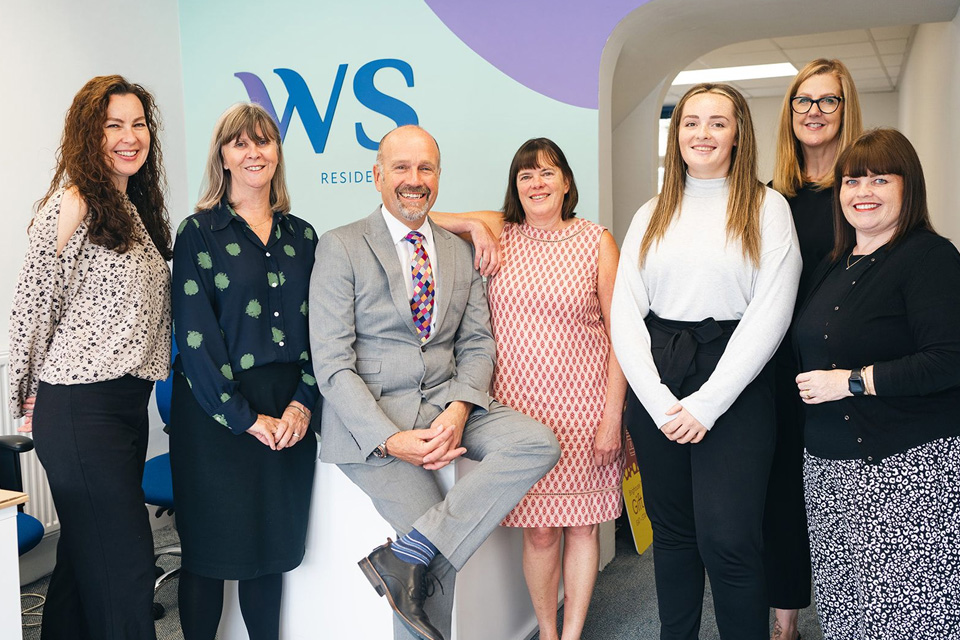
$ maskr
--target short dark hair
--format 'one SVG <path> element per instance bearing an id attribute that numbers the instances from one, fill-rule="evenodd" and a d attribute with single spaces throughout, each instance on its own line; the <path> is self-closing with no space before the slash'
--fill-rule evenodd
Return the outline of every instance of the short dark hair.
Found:
<path id="1" fill-rule="evenodd" d="M 523 223 L 525 219 L 517 185 L 517 175 L 524 170 L 542 168 L 544 164 L 552 164 L 558 167 L 569 185 L 568 191 L 564 196 L 563 206 L 561 216 L 563 221 L 575 217 L 575 208 L 578 202 L 578 192 L 572 170 L 562 151 L 556 143 L 549 139 L 540 137 L 528 140 L 518 149 L 510 165 L 507 188 L 503 206 L 503 218 L 506 223 Z"/>
<path id="2" fill-rule="evenodd" d="M 933 227 L 929 217 L 924 176 L 919 158 L 912 144 L 901 132 L 892 128 L 877 128 L 864 133 L 842 152 L 837 160 L 834 171 L 834 218 L 835 244 L 830 258 L 835 261 L 840 259 L 855 242 L 855 230 L 844 217 L 840 201 L 840 193 L 844 176 L 851 177 L 863 177 L 869 173 L 898 175 L 902 178 L 903 186 L 902 201 L 896 230 L 889 244 L 894 245 L 912 232 L 922 229 L 933 232 Z"/>

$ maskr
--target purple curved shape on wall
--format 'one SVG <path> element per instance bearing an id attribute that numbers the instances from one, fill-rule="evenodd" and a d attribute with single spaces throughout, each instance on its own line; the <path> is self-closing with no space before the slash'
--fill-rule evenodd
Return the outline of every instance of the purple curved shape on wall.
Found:
<path id="1" fill-rule="evenodd" d="M 595 109 L 598 105 L 599 67 L 603 49 L 608 38 L 618 23 L 632 11 L 651 0 L 486 0 L 479 2 L 464 0 L 424 0 L 433 12 L 466 44 L 490 63 L 520 83 L 542 94 L 571 105 Z"/>

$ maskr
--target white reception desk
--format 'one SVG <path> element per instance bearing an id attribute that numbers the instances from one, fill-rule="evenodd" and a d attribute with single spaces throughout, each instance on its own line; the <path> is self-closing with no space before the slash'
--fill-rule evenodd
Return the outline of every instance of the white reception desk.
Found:
<path id="1" fill-rule="evenodd" d="M 27 501 L 26 494 L 10 491 L 0 490 L 0 638 L 10 640 L 21 639 L 20 591 L 17 526 L 16 527 L 17 506 Z"/>
<path id="2" fill-rule="evenodd" d="M 368 497 L 343 475 L 336 466 L 317 462 L 305 558 L 302 565 L 285 576 L 282 610 L 281 635 L 282 640 L 308 640 L 327 639 L 376 640 L 393 638 L 393 615 L 385 598 L 378 597 L 356 564 L 374 548 L 395 534 L 374 509 Z M 458 575 L 452 637 L 445 640 L 525 640 L 535 632 L 537 627 L 521 568 L 521 531 L 498 527 Z M 219 638 L 223 640 L 246 638 L 237 600 L 235 583 L 228 583 Z M 439 472 L 447 488 L 477 463 L 463 459 Z"/>

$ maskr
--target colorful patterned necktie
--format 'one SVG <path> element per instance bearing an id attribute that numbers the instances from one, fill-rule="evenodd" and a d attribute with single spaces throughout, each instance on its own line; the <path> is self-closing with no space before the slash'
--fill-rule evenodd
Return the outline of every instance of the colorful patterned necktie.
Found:
<path id="1" fill-rule="evenodd" d="M 429 257 L 423 245 L 424 236 L 420 232 L 412 231 L 405 236 L 405 240 L 413 244 L 413 253 L 411 261 L 411 273 L 413 285 L 413 295 L 410 302 L 414 323 L 421 342 L 427 341 L 430 336 L 435 296 L 434 277 Z"/>

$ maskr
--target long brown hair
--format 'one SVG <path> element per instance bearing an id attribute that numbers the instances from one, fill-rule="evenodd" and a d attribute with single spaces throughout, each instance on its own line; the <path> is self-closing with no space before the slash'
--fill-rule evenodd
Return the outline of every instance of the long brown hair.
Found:
<path id="1" fill-rule="evenodd" d="M 662 239 L 681 206 L 686 177 L 687 166 L 682 157 L 679 144 L 679 128 L 685 104 L 692 97 L 707 92 L 727 97 L 733 104 L 737 128 L 736 143 L 732 151 L 730 168 L 727 177 L 729 188 L 726 229 L 728 240 L 739 240 L 744 257 L 749 258 L 754 265 L 759 265 L 761 249 L 760 224 L 760 210 L 765 196 L 764 187 L 757 178 L 757 148 L 750 111 L 745 99 L 737 90 L 726 84 L 701 83 L 689 89 L 676 106 L 671 117 L 664 166 L 664 183 L 640 247 L 639 265 L 642 265 L 651 247 Z"/>
<path id="2" fill-rule="evenodd" d="M 535 138 L 527 141 L 516 152 L 509 168 L 508 183 L 503 206 L 504 222 L 522 224 L 525 218 L 517 185 L 517 175 L 524 170 L 543 168 L 544 163 L 552 164 L 559 168 L 561 173 L 569 185 L 568 190 L 564 195 L 561 216 L 562 221 L 575 217 L 575 208 L 578 203 L 578 192 L 572 170 L 562 151 L 556 143 L 547 138 Z"/>
<path id="3" fill-rule="evenodd" d="M 123 197 L 113 182 L 113 169 L 103 149 L 105 120 L 110 97 L 114 95 L 135 95 L 142 104 L 150 139 L 148 154 L 142 167 L 128 179 L 126 195 L 135 206 L 152 242 L 166 261 L 172 258 L 170 226 L 164 196 L 166 185 L 159 135 L 161 124 L 154 98 L 145 88 L 118 75 L 96 77 L 87 82 L 75 96 L 66 116 L 61 143 L 56 155 L 56 169 L 48 191 L 38 204 L 38 208 L 43 206 L 58 189 L 64 186 L 75 186 L 87 207 L 86 222 L 91 243 L 125 254 L 133 245 L 142 241 L 133 220 L 127 212 Z"/>
<path id="4" fill-rule="evenodd" d="M 804 183 L 804 171 L 802 145 L 794 133 L 791 101 L 802 83 L 811 77 L 823 74 L 831 74 L 837 78 L 841 87 L 841 118 L 837 153 L 838 157 L 848 145 L 862 133 L 862 117 L 857 90 L 848 69 L 840 60 L 820 58 L 810 62 L 800 70 L 785 94 L 782 105 L 778 128 L 776 156 L 773 180 L 773 188 L 788 198 L 795 196 Z M 820 180 L 814 183 L 820 189 L 832 187 L 834 183 L 834 173 L 830 171 Z"/>
<path id="5" fill-rule="evenodd" d="M 915 230 L 934 231 L 928 211 L 925 182 L 922 166 L 914 147 L 902 133 L 893 128 L 878 128 L 866 132 L 858 138 L 841 153 L 836 162 L 834 172 L 834 230 L 835 244 L 830 256 L 833 261 L 839 260 L 856 242 L 855 229 L 847 222 L 841 207 L 840 194 L 844 177 L 858 178 L 871 174 L 900 175 L 903 184 L 901 205 L 895 233 L 888 244 L 893 245 Z"/>
<path id="6" fill-rule="evenodd" d="M 278 127 L 265 109 L 256 103 L 237 103 L 228 108 L 219 118 L 215 126 L 209 149 L 201 194 L 194 212 L 214 209 L 229 192 L 232 178 L 229 171 L 225 171 L 222 147 L 245 134 L 253 141 L 261 135 L 269 141 L 276 143 L 278 155 L 277 167 L 271 181 L 269 201 L 272 212 L 287 214 L 290 209 L 290 199 L 285 180 L 285 173 L 282 146 Z"/>

